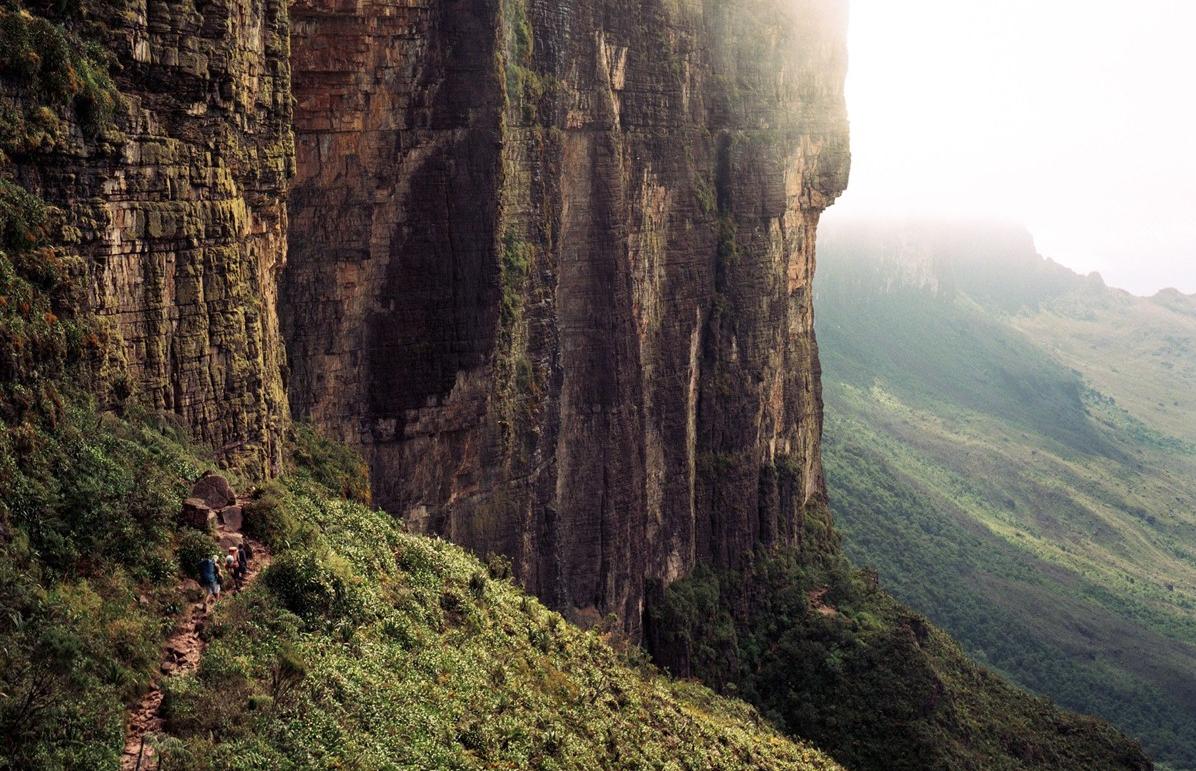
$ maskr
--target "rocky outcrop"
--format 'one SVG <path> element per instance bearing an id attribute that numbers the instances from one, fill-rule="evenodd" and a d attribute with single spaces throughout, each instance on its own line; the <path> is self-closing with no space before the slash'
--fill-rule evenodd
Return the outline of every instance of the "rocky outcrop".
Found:
<path id="1" fill-rule="evenodd" d="M 184 499 L 182 506 L 180 521 L 189 527 L 206 530 L 214 526 L 216 522 L 216 514 L 202 498 L 193 498 Z"/>
<path id="2" fill-rule="evenodd" d="M 66 213 L 61 244 L 87 261 L 90 309 L 106 332 L 110 357 L 97 388 L 115 399 L 132 392 L 152 407 L 175 412 L 229 462 L 255 475 L 270 473 L 281 462 L 280 431 L 289 417 L 281 377 L 284 355 L 276 314 L 277 279 L 286 255 L 285 190 L 293 164 L 287 3 L 283 0 L 143 0 L 59 2 L 29 0 L 27 10 L 5 11 L 6 42 L 29 44 L 12 61 L 0 88 L 0 103 L 7 126 L 2 138 L 15 180 Z M 94 86 L 110 70 L 112 97 Z M 71 52 L 88 50 L 95 68 Z"/>
<path id="3" fill-rule="evenodd" d="M 810 299 L 818 214 L 843 190 L 849 162 L 843 97 L 845 3 L 835 0 L 621 3 L 616 0 L 465 0 L 403 4 L 298 0 L 292 7 L 298 173 L 290 204 L 291 258 L 284 279 L 283 323 L 292 362 L 289 390 L 294 410 L 362 450 L 372 466 L 376 501 L 421 530 L 440 533 L 478 551 L 507 553 L 528 588 L 581 620 L 614 611 L 632 633 L 639 633 L 646 592 L 686 574 L 699 560 L 738 568 L 758 545 L 828 539 L 820 458 L 821 398 Z"/>
<path id="4" fill-rule="evenodd" d="M 202 499 L 208 506 L 217 509 L 232 506 L 236 501 L 236 494 L 231 485 L 224 476 L 213 473 L 204 473 L 193 485 L 191 491 L 191 497 Z"/>

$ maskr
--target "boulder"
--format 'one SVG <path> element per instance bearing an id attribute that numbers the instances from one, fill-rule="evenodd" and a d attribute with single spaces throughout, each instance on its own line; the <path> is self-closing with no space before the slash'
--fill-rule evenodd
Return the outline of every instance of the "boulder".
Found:
<path id="1" fill-rule="evenodd" d="M 191 491 L 191 497 L 202 499 L 211 509 L 221 509 L 236 503 L 236 493 L 226 478 L 218 474 L 207 472 L 198 480 L 194 484 Z"/>
<path id="2" fill-rule="evenodd" d="M 182 505 L 181 520 L 186 524 L 199 529 L 207 529 L 215 525 L 215 513 L 203 499 L 191 497 L 185 500 Z"/>
<path id="3" fill-rule="evenodd" d="M 220 513 L 220 520 L 223 527 L 227 530 L 236 532 L 241 530 L 243 522 L 242 506 L 234 505 L 222 509 Z"/>
<path id="4" fill-rule="evenodd" d="M 222 555 L 227 553 L 229 547 L 233 547 L 240 546 L 243 541 L 243 536 L 237 533 L 221 533 L 219 543 Z"/>

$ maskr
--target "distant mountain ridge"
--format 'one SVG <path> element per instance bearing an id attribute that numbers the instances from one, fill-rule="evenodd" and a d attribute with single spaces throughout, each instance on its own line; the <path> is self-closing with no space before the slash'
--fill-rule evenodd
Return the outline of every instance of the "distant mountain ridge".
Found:
<path id="1" fill-rule="evenodd" d="M 948 629 L 974 656 L 1066 706 L 1104 716 L 1140 738 L 1167 768 L 1196 768 L 1196 600 L 1196 297 L 1169 289 L 1147 299 L 1107 287 L 1098 275 L 1081 276 L 1039 255 L 1023 228 L 973 223 L 946 227 L 932 223 L 849 224 L 824 222 L 815 302 L 827 408 L 826 461 L 831 498 L 849 555 L 857 562 L 873 564 L 897 596 Z"/>
<path id="2" fill-rule="evenodd" d="M 1098 272 L 1084 277 L 1037 252 L 1032 234 L 1023 226 L 976 221 L 947 224 L 915 220 L 882 222 L 828 219 L 819 254 L 824 263 L 831 261 L 836 276 L 835 287 L 840 287 L 843 281 L 869 276 L 874 286 L 879 282 L 888 288 L 926 288 L 939 294 L 961 292 L 1008 310 L 1039 303 L 1083 286 L 1107 287 Z M 827 282 L 822 281 L 819 291 L 828 291 Z"/>

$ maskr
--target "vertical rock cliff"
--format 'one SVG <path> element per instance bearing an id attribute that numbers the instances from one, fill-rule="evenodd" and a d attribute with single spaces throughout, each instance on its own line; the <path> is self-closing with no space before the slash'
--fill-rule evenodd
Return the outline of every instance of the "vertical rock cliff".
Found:
<path id="1" fill-rule="evenodd" d="M 267 474 L 280 463 L 280 430 L 289 417 L 281 377 L 284 356 L 276 310 L 278 277 L 286 256 L 286 188 L 293 165 L 288 20 L 286 0 L 124 0 L 117 2 L 25 2 L 4 10 L 5 56 L 0 102 L 4 120 L 3 149 L 16 182 L 63 210 L 65 221 L 57 243 L 87 264 L 88 305 L 107 333 L 108 360 L 95 388 L 117 396 L 130 392 L 153 407 L 175 412 L 228 461 L 253 474 Z"/>
<path id="2" fill-rule="evenodd" d="M 810 300 L 817 219 L 847 182 L 848 150 L 844 101 L 846 3 L 836 0 L 659 0 L 633 4 L 612 0 L 464 0 L 405 4 L 300 0 L 292 6 L 298 172 L 290 203 L 290 262 L 283 281 L 283 325 L 291 357 L 289 388 L 294 411 L 362 449 L 373 469 L 376 500 L 420 530 L 439 533 L 479 551 L 507 553 L 528 588 L 581 620 L 614 611 L 632 633 L 639 633 L 646 590 L 684 575 L 699 561 L 737 568 L 757 545 L 826 538 L 820 455 L 821 397 Z"/>

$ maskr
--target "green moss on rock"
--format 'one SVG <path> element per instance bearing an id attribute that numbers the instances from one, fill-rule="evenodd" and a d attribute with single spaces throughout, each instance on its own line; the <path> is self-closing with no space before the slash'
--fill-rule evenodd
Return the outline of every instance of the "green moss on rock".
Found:
<path id="1" fill-rule="evenodd" d="M 49 147 L 60 141 L 63 128 L 58 113 L 73 119 L 88 136 L 97 136 L 112 127 L 114 115 L 121 97 L 108 72 L 106 51 L 93 42 L 84 40 L 55 21 L 31 14 L 19 6 L 0 10 L 0 82 L 23 96 L 20 106 L 6 96 L 0 96 L 0 111 L 7 120 L 0 134 L 0 148 L 8 152 L 26 152 Z"/>

